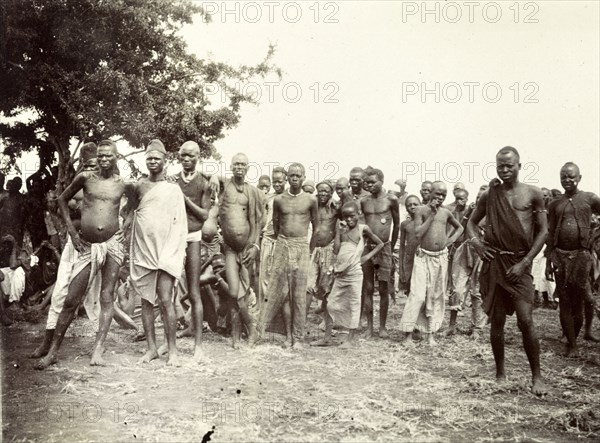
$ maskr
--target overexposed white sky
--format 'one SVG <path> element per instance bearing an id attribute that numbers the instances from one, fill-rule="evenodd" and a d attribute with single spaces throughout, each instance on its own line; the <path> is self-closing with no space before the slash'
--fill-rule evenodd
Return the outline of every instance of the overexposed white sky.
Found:
<path id="1" fill-rule="evenodd" d="M 335 2 L 227 2 L 200 2 L 212 15 L 212 23 L 204 23 L 200 18 L 182 30 L 191 50 L 201 57 L 235 64 L 254 64 L 263 58 L 270 42 L 277 45 L 274 61 L 284 72 L 284 77 L 259 80 L 250 87 L 261 94 L 260 106 L 243 105 L 241 123 L 215 144 L 227 164 L 207 163 L 204 169 L 225 171 L 233 154 L 246 151 L 251 161 L 249 180 L 256 180 L 261 173 L 269 173 L 273 165 L 299 161 L 307 167 L 307 178 L 319 180 L 347 176 L 351 167 L 371 165 L 384 170 L 387 189 L 402 175 L 408 180 L 408 192 L 417 193 L 421 181 L 440 179 L 451 185 L 462 180 L 472 192 L 495 176 L 493 166 L 496 151 L 507 144 L 519 149 L 523 165 L 522 182 L 560 189 L 558 170 L 567 160 L 580 164 L 583 176 L 582 189 L 600 192 L 599 63 L 599 5 L 598 1 L 464 2 L 339 1 Z M 213 95 L 216 106 L 223 101 L 219 92 Z"/>

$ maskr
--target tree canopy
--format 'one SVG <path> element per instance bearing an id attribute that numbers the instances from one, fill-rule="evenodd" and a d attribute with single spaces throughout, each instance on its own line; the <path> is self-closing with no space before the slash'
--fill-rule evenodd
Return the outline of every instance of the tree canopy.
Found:
<path id="1" fill-rule="evenodd" d="M 4 151 L 13 161 L 24 151 L 39 150 L 42 165 L 57 152 L 60 166 L 59 177 L 64 177 L 73 161 L 69 150 L 70 142 L 75 138 L 79 143 L 117 137 L 124 139 L 133 147 L 142 148 L 153 138 L 161 138 L 168 150 L 175 151 L 184 140 L 195 140 L 200 144 L 203 157 L 218 156 L 213 147 L 214 141 L 224 136 L 224 131 L 235 126 L 240 121 L 240 103 L 253 101 L 252 96 L 242 94 L 243 89 L 230 86 L 233 80 L 238 83 L 280 72 L 272 63 L 274 49 L 271 45 L 266 52 L 265 58 L 253 66 L 232 66 L 212 60 L 202 60 L 190 52 L 178 31 L 198 14 L 210 19 L 198 5 L 186 0 L 2 0 L 0 4 L 0 82 L 0 114 L 10 118 L 0 124 L 0 137 L 5 147 Z M 227 103 L 212 103 L 204 88 L 208 84 L 214 84 L 226 91 Z M 25 113 L 32 118 L 9 123 L 11 118 Z"/>

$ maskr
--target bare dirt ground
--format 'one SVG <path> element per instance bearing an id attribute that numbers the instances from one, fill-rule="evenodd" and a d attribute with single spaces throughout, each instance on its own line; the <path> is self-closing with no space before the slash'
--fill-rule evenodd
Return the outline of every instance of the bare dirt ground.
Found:
<path id="1" fill-rule="evenodd" d="M 578 439 L 600 440 L 600 345 L 581 341 L 581 358 L 563 359 L 557 311 L 538 309 L 534 313 L 541 341 L 543 372 L 552 391 L 542 399 L 530 394 L 530 373 L 514 317 L 507 322 L 507 358 L 508 382 L 501 386 L 494 384 L 494 363 L 487 335 L 479 342 L 473 342 L 465 335 L 440 339 L 436 349 L 419 342 L 413 350 L 401 346 L 398 327 L 402 300 L 390 312 L 391 339 L 362 341 L 359 348 L 351 351 L 333 348 L 286 350 L 279 345 L 279 337 L 255 348 L 231 349 L 228 339 L 212 333 L 205 334 L 207 361 L 201 365 L 191 362 L 192 338 L 177 340 L 185 364 L 178 369 L 165 366 L 166 358 L 144 365 L 135 364 L 145 348 L 145 342 L 132 342 L 132 334 L 113 325 L 105 352 L 106 367 L 89 367 L 89 354 L 95 330 L 88 320 L 79 317 L 67 334 L 57 365 L 45 371 L 34 371 L 28 355 L 41 340 L 44 325 L 19 322 L 2 330 L 2 428 L 4 441 L 86 442 L 91 441 L 208 441 L 221 442 L 280 441 L 570 441 Z M 311 314 L 311 334 L 318 334 L 318 318 Z M 469 313 L 458 319 L 466 331 Z"/>

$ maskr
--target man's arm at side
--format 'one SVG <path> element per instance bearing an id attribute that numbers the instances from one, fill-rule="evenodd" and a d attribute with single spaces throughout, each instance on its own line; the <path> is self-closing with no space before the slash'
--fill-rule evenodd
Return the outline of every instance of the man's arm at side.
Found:
<path id="1" fill-rule="evenodd" d="M 87 172 L 82 172 L 75 177 L 73 181 L 60 195 L 57 200 L 60 212 L 65 222 L 68 232 L 71 236 L 74 247 L 80 252 L 81 247 L 78 234 L 71 219 L 69 210 L 68 203 L 79 190 L 83 189 L 84 186 L 87 179 L 91 173 Z"/>
<path id="2" fill-rule="evenodd" d="M 534 211 L 535 235 L 532 247 L 528 254 L 527 254 L 523 260 L 527 260 L 530 264 L 543 247 L 548 235 L 548 219 L 546 214 L 542 191 L 538 188 L 533 187 L 532 192 L 533 193 L 532 200 L 532 210 Z"/>
<path id="3" fill-rule="evenodd" d="M 398 238 L 400 228 L 399 211 L 399 202 L 398 198 L 394 195 L 387 195 L 390 200 L 390 208 L 392 216 L 392 221 L 393 225 L 391 243 L 392 249 L 395 248 Z"/>
<path id="4" fill-rule="evenodd" d="M 455 242 L 462 234 L 464 230 L 463 226 L 460 223 L 454 216 L 450 211 L 449 216 L 447 222 L 454 228 L 452 233 L 450 237 L 448 239 L 446 247 L 447 246 L 448 246 Z"/>
<path id="5" fill-rule="evenodd" d="M 315 234 L 317 230 L 320 220 L 319 221 L 318 205 L 316 197 L 311 196 L 311 207 L 310 211 L 312 228 L 312 232 L 310 241 L 309 245 L 310 253 L 312 254 L 316 243 L 316 239 Z"/>

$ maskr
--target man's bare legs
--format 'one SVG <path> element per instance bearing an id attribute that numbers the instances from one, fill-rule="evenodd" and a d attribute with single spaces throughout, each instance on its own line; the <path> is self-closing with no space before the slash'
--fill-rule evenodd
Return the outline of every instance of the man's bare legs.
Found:
<path id="1" fill-rule="evenodd" d="M 370 339 L 373 335 L 373 302 L 374 280 L 374 269 L 372 261 L 369 260 L 362 265 L 363 272 L 362 297 L 363 301 L 363 315 L 365 315 L 367 320 L 367 329 L 363 334 L 363 338 Z"/>
<path id="2" fill-rule="evenodd" d="M 159 358 L 159 353 L 157 348 L 154 321 L 155 323 L 154 309 L 154 305 L 147 300 L 142 298 L 142 321 L 148 349 L 146 353 L 140 358 L 139 363 L 147 363 L 155 359 Z"/>
<path id="3" fill-rule="evenodd" d="M 104 365 L 105 363 L 101 356 L 104 351 L 104 343 L 108 333 L 113 318 L 114 308 L 114 289 L 118 278 L 120 266 L 112 257 L 108 256 L 102 269 L 102 284 L 100 294 L 100 299 L 101 309 L 99 319 L 99 328 L 92 352 L 92 356 L 90 361 L 90 365 Z"/>
<path id="4" fill-rule="evenodd" d="M 177 319 L 172 299 L 173 289 L 175 278 L 169 274 L 163 271 L 158 271 L 157 286 L 157 295 L 159 300 L 167 341 L 169 357 L 166 365 L 179 366 L 179 358 L 176 346 L 176 341 Z"/>
<path id="5" fill-rule="evenodd" d="M 55 331 L 52 338 L 52 342 L 46 356 L 34 364 L 34 368 L 39 370 L 44 369 L 58 361 L 57 354 L 66 332 L 69 326 L 73 320 L 77 309 L 83 300 L 86 294 L 91 269 L 91 265 L 88 265 L 76 276 L 72 280 L 69 286 L 67 295 L 61 312 L 58 319 Z"/>
<path id="6" fill-rule="evenodd" d="M 248 331 L 248 336 L 250 344 L 256 343 L 256 321 L 250 313 L 245 297 L 238 299 L 241 286 L 245 293 L 250 290 L 250 282 L 248 269 L 238 263 L 237 258 L 237 254 L 231 251 L 225 251 L 225 270 L 229 288 L 230 304 L 230 309 L 232 325 L 232 344 L 233 348 L 238 348 L 238 343 L 241 339 L 241 322 L 243 321 Z"/>
<path id="7" fill-rule="evenodd" d="M 532 392 L 536 395 L 543 395 L 548 392 L 541 375 L 539 359 L 539 343 L 532 317 L 533 305 L 523 300 L 513 300 L 519 329 L 522 333 L 524 350 L 527 356 L 532 374 Z M 497 299 L 492 316 L 490 337 L 496 365 L 496 379 L 500 382 L 505 380 L 506 376 L 504 366 L 504 327 L 506 319 L 506 313 L 504 300 L 510 296 L 505 290 L 497 286 L 495 290 L 499 292 L 496 295 Z"/>
<path id="8" fill-rule="evenodd" d="M 593 335 L 592 330 L 592 326 L 594 315 L 594 306 L 593 302 L 584 301 L 585 329 L 583 339 L 594 342 L 598 342 L 600 341 L 597 337 Z"/>
<path id="9" fill-rule="evenodd" d="M 563 290 L 559 299 L 559 313 L 561 326 L 564 334 L 566 335 L 567 341 L 564 352 L 564 356 L 569 357 L 576 357 L 578 353 L 577 338 L 583 325 L 584 317 L 584 303 L 577 288 L 569 287 Z"/>
<path id="10" fill-rule="evenodd" d="M 389 306 L 389 301 L 390 297 L 388 287 L 388 282 L 386 281 L 379 280 L 378 285 L 380 300 L 380 325 L 378 334 L 380 338 L 388 338 L 389 336 L 386 327 L 387 318 Z"/>
<path id="11" fill-rule="evenodd" d="M 185 269 L 186 273 L 188 293 L 191 301 L 192 321 L 195 341 L 194 348 L 194 360 L 198 361 L 202 360 L 204 356 L 201 348 L 202 342 L 203 318 L 203 308 L 200 284 L 201 252 L 201 242 L 189 242 L 187 245 Z"/>
<path id="12" fill-rule="evenodd" d="M 333 319 L 332 319 L 325 307 L 324 318 L 325 316 L 325 333 L 323 338 L 310 343 L 310 346 L 330 346 L 334 344 L 331 339 L 332 335 L 333 327 Z"/>

